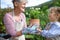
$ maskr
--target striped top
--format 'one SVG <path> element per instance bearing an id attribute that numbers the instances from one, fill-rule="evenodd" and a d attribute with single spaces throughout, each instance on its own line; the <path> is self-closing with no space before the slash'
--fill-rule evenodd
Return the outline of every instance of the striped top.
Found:
<path id="1" fill-rule="evenodd" d="M 41 33 L 42 35 L 43 36 L 47 38 L 54 38 L 60 35 L 60 22 L 55 22 L 53 23 L 52 23 L 49 30 L 44 29 Z"/>

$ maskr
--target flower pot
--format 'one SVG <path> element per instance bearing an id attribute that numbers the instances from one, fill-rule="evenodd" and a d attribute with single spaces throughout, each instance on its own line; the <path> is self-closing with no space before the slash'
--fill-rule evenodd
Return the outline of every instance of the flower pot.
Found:
<path id="1" fill-rule="evenodd" d="M 40 20 L 38 19 L 31 19 L 30 22 L 30 24 L 35 24 L 40 25 Z"/>

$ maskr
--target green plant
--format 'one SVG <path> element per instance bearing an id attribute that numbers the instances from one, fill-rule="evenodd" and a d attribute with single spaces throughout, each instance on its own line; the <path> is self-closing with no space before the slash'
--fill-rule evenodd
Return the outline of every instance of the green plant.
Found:
<path id="1" fill-rule="evenodd" d="M 40 8 L 30 8 L 30 11 L 29 14 L 30 12 L 29 17 L 32 19 L 39 19 L 40 10 L 39 12 Z"/>

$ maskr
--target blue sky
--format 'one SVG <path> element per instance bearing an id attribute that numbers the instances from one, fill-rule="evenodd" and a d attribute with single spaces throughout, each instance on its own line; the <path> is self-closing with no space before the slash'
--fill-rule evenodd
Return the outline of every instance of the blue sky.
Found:
<path id="1" fill-rule="evenodd" d="M 28 0 L 28 4 L 27 2 L 26 7 L 33 6 L 35 6 L 43 3 L 48 1 L 50 0 Z M 9 7 L 13 8 L 12 0 L 1 0 L 1 8 L 5 8 Z"/>

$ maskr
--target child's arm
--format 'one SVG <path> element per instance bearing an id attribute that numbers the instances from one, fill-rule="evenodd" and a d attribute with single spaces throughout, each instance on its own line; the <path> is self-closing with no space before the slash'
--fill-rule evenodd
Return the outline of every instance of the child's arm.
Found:
<path id="1" fill-rule="evenodd" d="M 45 30 L 49 30 L 51 25 L 49 24 L 51 23 L 48 23 L 45 28 Z"/>
<path id="2" fill-rule="evenodd" d="M 59 32 L 60 28 L 60 27 L 59 27 L 56 25 L 52 25 L 50 29 L 51 30 L 41 30 L 39 29 L 40 32 L 42 36 L 49 38 L 59 36 L 60 34 L 60 30 Z"/>

